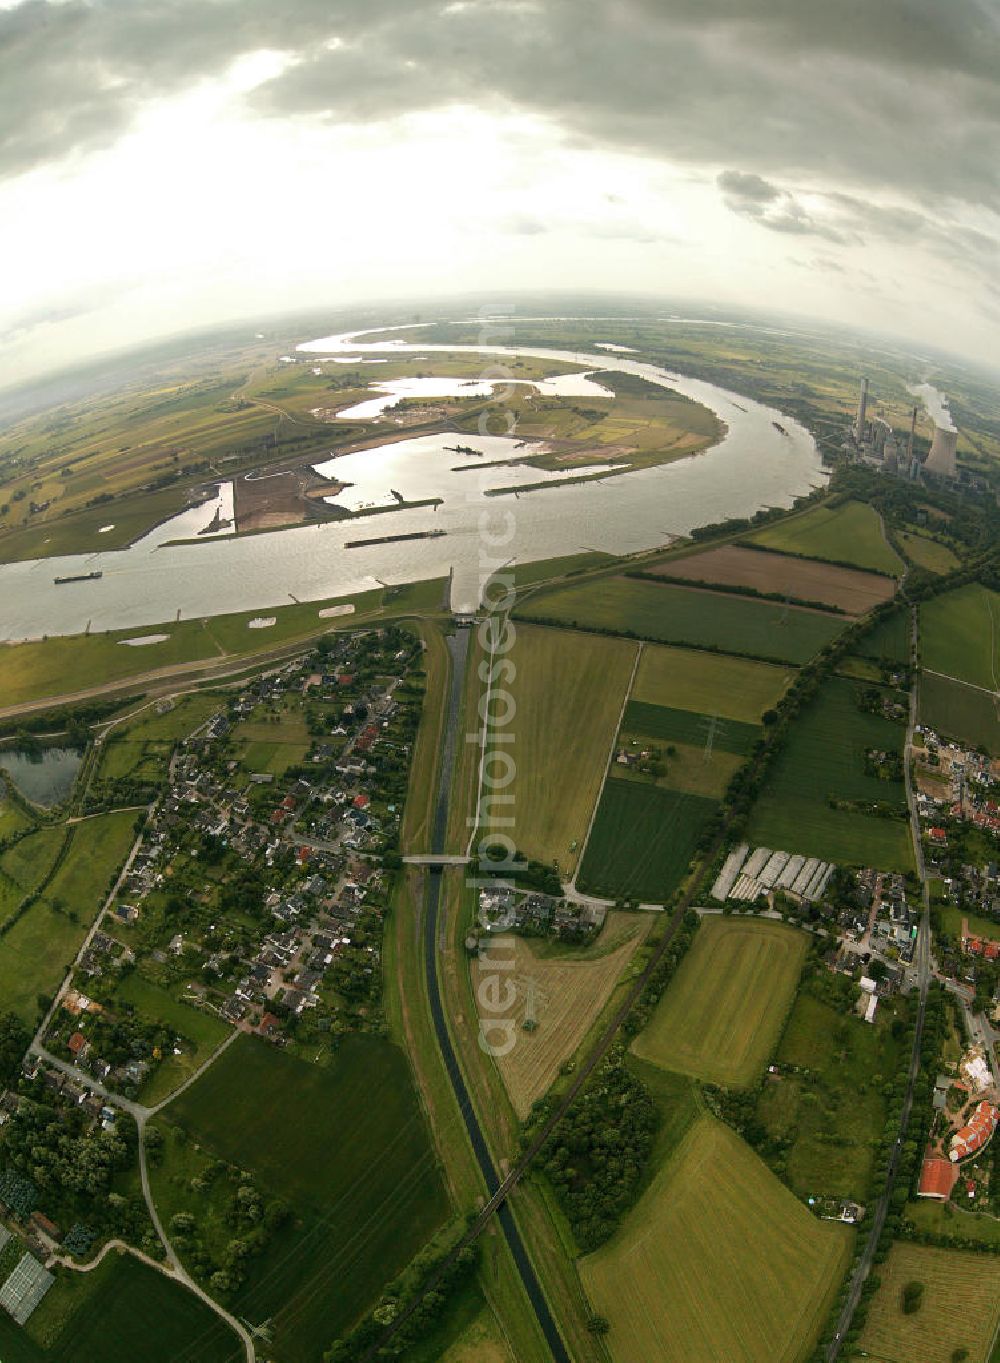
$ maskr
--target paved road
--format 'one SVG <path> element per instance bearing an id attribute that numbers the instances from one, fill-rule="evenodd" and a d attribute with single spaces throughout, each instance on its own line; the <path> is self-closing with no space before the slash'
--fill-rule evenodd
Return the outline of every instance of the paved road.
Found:
<path id="1" fill-rule="evenodd" d="M 826 1353 L 827 1363 L 833 1363 L 839 1357 L 844 1337 L 850 1329 L 864 1285 L 872 1268 L 875 1253 L 885 1223 L 898 1169 L 900 1153 L 907 1132 L 912 1109 L 914 1087 L 920 1066 L 920 1051 L 925 1019 L 927 995 L 932 974 L 929 911 L 929 890 L 921 843 L 919 818 L 910 775 L 913 753 L 913 735 L 917 717 L 918 675 L 916 667 L 918 632 L 918 615 L 913 608 L 912 641 L 914 673 L 910 696 L 910 711 L 904 755 L 904 777 L 916 863 L 922 885 L 923 909 L 914 958 L 919 991 L 917 1015 L 906 1090 L 899 1123 L 898 1134 L 889 1159 L 885 1188 L 876 1206 L 865 1245 L 855 1267 L 833 1339 Z"/>

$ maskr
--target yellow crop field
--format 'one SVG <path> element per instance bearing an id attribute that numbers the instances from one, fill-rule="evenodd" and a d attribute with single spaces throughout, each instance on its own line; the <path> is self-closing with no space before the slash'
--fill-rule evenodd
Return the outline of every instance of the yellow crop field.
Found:
<path id="1" fill-rule="evenodd" d="M 699 651 L 661 645 L 647 645 L 640 662 L 632 695 L 632 700 L 757 724 L 762 713 L 776 704 L 795 676 L 795 669 Z"/>
<path id="2" fill-rule="evenodd" d="M 896 1242 L 886 1263 L 879 1269 L 881 1285 L 871 1304 L 861 1343 L 868 1356 L 881 1363 L 950 1363 L 956 1350 L 967 1349 L 968 1363 L 987 1363 L 993 1339 L 1000 1324 L 1000 1264 L 995 1256 L 946 1250 Z M 903 1312 L 901 1301 L 904 1286 L 912 1281 L 925 1285 L 920 1307 L 910 1315 Z"/>
<path id="3" fill-rule="evenodd" d="M 555 1080 L 563 1062 L 573 1056 L 652 927 L 655 916 L 611 911 L 595 946 L 570 954 L 546 955 L 546 948 L 518 936 L 503 939 L 514 951 L 514 970 L 503 972 L 516 987 L 516 999 L 508 1011 L 497 1016 L 514 1020 L 516 1044 L 507 1056 L 497 1058 L 497 1064 L 518 1117 L 525 1118 L 535 1100 L 543 1096 Z M 473 965 L 473 986 L 477 986 L 480 978 L 494 971 L 485 957 Z M 524 1030 L 523 1026 L 529 1006 L 537 1024 L 534 1030 Z M 510 951 L 497 944 L 496 957 L 509 962 Z"/>
<path id="4" fill-rule="evenodd" d="M 649 1022 L 633 1043 L 634 1054 L 666 1069 L 727 1085 L 752 1084 L 771 1054 L 795 990 L 808 942 L 804 932 L 777 922 L 715 916 L 704 919 L 693 944 Z"/>
<path id="5" fill-rule="evenodd" d="M 852 1233 L 839 1224 L 821 1222 L 806 1209 L 732 1130 L 706 1114 L 692 1125 L 673 1158 L 661 1169 L 614 1239 L 580 1262 L 581 1277 L 595 1311 L 611 1323 L 607 1341 L 613 1363 L 796 1363 L 813 1346 L 849 1259 Z"/>
<path id="6" fill-rule="evenodd" d="M 517 775 L 502 793 L 513 798 L 490 811 L 494 830 L 506 833 L 527 856 L 547 863 L 557 859 L 561 872 L 572 872 L 600 790 L 636 656 L 636 643 L 517 623 L 516 642 L 507 657 L 514 665 L 517 674 L 507 685 L 517 709 L 503 729 L 516 739 L 511 749 Z"/>

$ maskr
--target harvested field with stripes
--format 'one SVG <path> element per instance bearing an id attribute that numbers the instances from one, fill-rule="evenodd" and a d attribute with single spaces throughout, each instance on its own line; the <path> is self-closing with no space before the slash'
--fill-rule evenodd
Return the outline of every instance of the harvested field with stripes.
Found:
<path id="1" fill-rule="evenodd" d="M 820 602 L 854 615 L 863 614 L 893 596 L 896 584 L 892 577 L 817 561 L 804 560 L 739 545 L 725 545 L 697 555 L 665 561 L 649 571 L 667 577 L 680 578 L 709 585 L 747 587 L 764 594 L 781 593 L 792 599 L 811 603 Z"/>
<path id="2" fill-rule="evenodd" d="M 664 1165 L 612 1241 L 580 1262 L 581 1278 L 595 1311 L 609 1320 L 608 1348 L 614 1363 L 799 1363 L 813 1346 L 848 1262 L 853 1235 L 846 1227 L 817 1220 L 729 1127 L 704 1115 L 689 1130 L 672 1159 Z"/>
<path id="3" fill-rule="evenodd" d="M 886 1263 L 880 1267 L 881 1286 L 872 1301 L 860 1343 L 869 1358 L 885 1363 L 950 1363 L 957 1350 L 966 1349 L 968 1363 L 988 1363 L 992 1341 L 1000 1321 L 1000 1260 L 996 1256 L 939 1249 L 896 1242 Z M 919 1309 L 911 1314 L 903 1313 L 901 1301 L 904 1285 L 914 1281 L 924 1284 L 924 1293 Z"/>
<path id="4" fill-rule="evenodd" d="M 743 659 L 661 645 L 646 645 L 639 666 L 632 694 L 632 701 L 701 714 L 714 715 L 756 726 L 765 711 L 774 706 L 794 679 L 795 669 Z"/>
<path id="5" fill-rule="evenodd" d="M 637 1056 L 664 1068 L 721 1085 L 752 1085 L 771 1056 L 793 998 L 808 945 L 807 934 L 782 923 L 714 916 L 705 918 L 678 971 L 645 1028 L 637 1036 L 631 1047 Z"/>
<path id="6" fill-rule="evenodd" d="M 548 863 L 556 859 L 563 874 L 573 872 L 600 790 L 639 645 L 633 642 L 518 624 L 515 643 L 505 659 L 516 668 L 516 676 L 505 682 L 516 706 L 517 759 L 515 776 L 503 794 L 511 800 L 494 804 L 496 831 L 508 834 L 526 856 Z"/>
<path id="7" fill-rule="evenodd" d="M 516 987 L 516 998 L 511 1008 L 495 1016 L 514 1020 L 516 1044 L 508 1055 L 497 1058 L 497 1064 L 518 1117 L 525 1118 L 534 1102 L 546 1093 L 558 1075 L 560 1066 L 573 1056 L 653 926 L 655 916 L 611 911 L 596 943 L 590 948 L 547 955 L 547 946 L 516 936 L 490 946 L 495 957 L 508 961 L 512 958 L 505 944 L 510 941 L 514 954 L 514 969 L 504 974 Z M 473 983 L 496 972 L 486 956 L 473 964 Z M 533 1018 L 536 1025 L 525 1029 L 525 1018 Z"/>

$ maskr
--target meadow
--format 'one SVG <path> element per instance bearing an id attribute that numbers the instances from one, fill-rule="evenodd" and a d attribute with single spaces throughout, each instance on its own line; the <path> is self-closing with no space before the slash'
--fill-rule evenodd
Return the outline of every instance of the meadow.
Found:
<path id="1" fill-rule="evenodd" d="M 507 685 L 517 710 L 502 732 L 516 737 L 516 776 L 502 794 L 512 798 L 495 804 L 494 828 L 507 833 L 526 856 L 547 863 L 557 860 L 562 871 L 573 870 L 598 797 L 636 656 L 637 646 L 624 641 L 519 624 L 514 645 L 505 657 L 517 670 Z"/>
<path id="2" fill-rule="evenodd" d="M 109 687 L 152 673 L 186 668 L 196 671 L 213 663 L 261 653 L 329 632 L 331 628 L 349 628 L 375 617 L 382 618 L 441 609 L 445 584 L 432 580 L 366 592 L 353 597 L 294 604 L 206 618 L 93 634 L 55 636 L 39 641 L 0 645 L 0 694 L 4 706 L 14 706 L 93 688 Z M 355 612 L 333 620 L 321 618 L 320 612 L 329 605 L 353 604 Z M 164 641 L 140 646 L 124 646 L 123 640 L 155 634 L 168 635 Z M 260 616 L 275 616 L 275 625 L 266 629 L 249 630 L 249 621 Z"/>
<path id="3" fill-rule="evenodd" d="M 611 911 L 595 947 L 554 956 L 545 955 L 534 942 L 519 936 L 512 938 L 514 965 L 509 977 L 517 991 L 511 1007 L 496 1016 L 515 1021 L 517 1043 L 508 1055 L 497 1057 L 497 1064 L 518 1117 L 525 1119 L 533 1103 L 548 1091 L 564 1062 L 572 1058 L 654 924 L 653 915 L 629 915 Z M 487 955 L 473 965 L 473 986 L 494 970 Z M 530 998 L 537 1026 L 527 1031 L 523 1026 Z M 510 953 L 505 948 L 502 959 L 510 960 Z"/>
<path id="4" fill-rule="evenodd" d="M 959 1249 L 963 1241 L 990 1244 L 1000 1249 L 1000 1219 L 988 1214 L 958 1214 L 941 1202 L 925 1198 L 906 1204 L 905 1218 L 920 1230 L 951 1238 Z"/>
<path id="5" fill-rule="evenodd" d="M 721 1359 L 752 1363 L 799 1363 L 814 1343 L 846 1265 L 851 1245 L 850 1231 L 815 1219 L 730 1129 L 709 1116 L 701 1116 L 688 1131 L 672 1159 L 663 1166 L 611 1242 L 580 1262 L 581 1277 L 594 1309 L 611 1323 L 607 1342 L 613 1363 L 720 1363 Z"/>
<path id="6" fill-rule="evenodd" d="M 168 1055 L 153 1069 L 143 1085 L 139 1100 L 149 1105 L 156 1104 L 184 1082 L 230 1034 L 230 1028 L 217 1016 L 187 1003 L 132 970 L 116 987 L 112 1007 L 122 1003 L 131 1005 L 139 1018 L 147 1022 L 160 1022 L 175 1029 L 183 1050 L 180 1056 Z"/>
<path id="7" fill-rule="evenodd" d="M 826 612 L 787 608 L 783 604 L 624 577 L 612 577 L 537 593 L 516 609 L 517 617 L 541 620 L 598 631 L 627 634 L 657 642 L 681 644 L 738 655 L 800 663 L 807 661 L 842 630 L 844 621 Z"/>
<path id="8" fill-rule="evenodd" d="M 804 990 L 798 994 L 775 1058 L 779 1065 L 799 1069 L 768 1080 L 758 1104 L 758 1118 L 772 1137 L 789 1142 L 781 1174 L 798 1196 L 829 1196 L 867 1202 L 875 1150 L 885 1122 L 884 1090 L 902 1061 L 901 1045 L 892 1035 L 893 1015 L 883 1000 L 874 1026 Z"/>
<path id="9" fill-rule="evenodd" d="M 762 529 L 747 537 L 750 542 L 773 550 L 851 565 L 860 569 L 896 576 L 901 574 L 904 566 L 898 555 L 885 541 L 877 512 L 869 505 L 855 501 L 848 501 L 834 507 L 821 505 Z"/>
<path id="10" fill-rule="evenodd" d="M 594 894 L 638 899 L 643 902 L 666 902 L 683 879 L 698 842 L 719 806 L 716 800 L 635 783 L 612 776 L 606 781 L 577 879 L 581 889 Z"/>
<path id="11" fill-rule="evenodd" d="M 667 1069 L 728 1087 L 753 1084 L 770 1058 L 794 995 L 809 941 L 804 933 L 783 924 L 715 916 L 705 918 L 679 969 L 648 1023 L 632 1043 L 634 1055 Z"/>
<path id="12" fill-rule="evenodd" d="M 97 912 L 102 907 L 112 875 L 124 860 L 134 840 L 137 815 L 133 810 L 96 816 L 73 826 L 64 852 L 39 897 L 0 937 L 0 998 L 28 1024 L 33 1025 L 41 1011 L 39 995 L 51 995 L 60 984 Z M 64 834 L 60 828 L 43 831 Z"/>
<path id="13" fill-rule="evenodd" d="M 881 1284 L 871 1303 L 860 1344 L 870 1357 L 882 1363 L 951 1363 L 956 1349 L 966 1348 L 968 1363 L 987 1363 L 1000 1319 L 1000 1263 L 994 1255 L 970 1254 L 897 1242 L 879 1271 Z M 912 1280 L 923 1284 L 925 1291 L 918 1311 L 905 1315 L 900 1304 L 904 1286 Z"/>
<path id="14" fill-rule="evenodd" d="M 920 632 L 922 661 L 925 668 L 992 691 L 1000 691 L 1000 595 L 979 583 L 971 583 L 956 590 L 924 601 L 920 609 Z"/>
<path id="15" fill-rule="evenodd" d="M 169 709 L 160 714 L 152 705 L 138 712 L 134 719 L 118 724 L 111 728 L 102 742 L 100 759 L 92 779 L 97 782 L 126 779 L 157 781 L 165 778 L 170 756 L 177 741 L 187 736 L 219 709 L 220 703 L 218 698 L 202 694 L 191 694 L 180 699 Z"/>
<path id="16" fill-rule="evenodd" d="M 238 1363 L 245 1357 L 242 1344 L 233 1331 L 190 1291 L 129 1255 L 111 1254 L 92 1273 L 63 1275 L 53 1287 L 25 1331 L 13 1327 L 9 1341 L 3 1323 L 8 1317 L 0 1314 L 0 1350 L 5 1363 L 74 1363 L 87 1358 L 105 1363 L 227 1363 Z"/>
<path id="17" fill-rule="evenodd" d="M 649 571 L 668 577 L 677 577 L 722 587 L 733 586 L 746 587 L 765 594 L 779 592 L 791 599 L 811 603 L 820 602 L 854 615 L 863 614 L 893 596 L 896 584 L 890 577 L 817 561 L 796 559 L 786 554 L 774 554 L 740 545 L 731 544 L 709 549 L 699 554 L 665 560 Z"/>
<path id="18" fill-rule="evenodd" d="M 857 653 L 863 658 L 882 659 L 898 663 L 908 663 L 911 656 L 911 618 L 909 610 L 898 609 L 865 633 L 856 646 Z"/>
<path id="19" fill-rule="evenodd" d="M 262 1256 L 249 1262 L 247 1280 L 237 1293 L 235 1310 L 256 1322 L 270 1319 L 278 1363 L 317 1363 L 335 1336 L 349 1328 L 448 1215 L 445 1193 L 405 1056 L 397 1047 L 379 1038 L 358 1035 L 346 1039 L 328 1066 L 309 1065 L 250 1038 L 239 1038 L 201 1078 L 172 1103 L 163 1116 L 211 1155 L 251 1171 L 260 1187 L 291 1206 L 294 1221 L 278 1232 Z M 162 1168 L 154 1172 L 154 1191 L 160 1212 L 167 1219 L 178 1210 L 200 1211 L 185 1174 L 184 1142 L 173 1140 Z M 227 1241 L 232 1231 L 224 1224 L 213 1229 Z"/>
<path id="20" fill-rule="evenodd" d="M 919 689 L 919 717 L 921 723 L 929 726 L 942 735 L 976 747 L 983 747 L 994 756 L 1000 755 L 1000 700 L 983 691 L 954 680 L 925 671 L 921 674 Z"/>
<path id="21" fill-rule="evenodd" d="M 826 680 L 817 695 L 803 710 L 789 730 L 786 740 L 769 769 L 765 784 L 750 817 L 748 839 L 755 844 L 848 864 L 904 871 L 912 868 L 912 849 L 906 817 L 880 817 L 851 808 L 833 808 L 828 801 L 882 802 L 905 815 L 905 796 L 902 781 L 883 780 L 865 771 L 865 750 L 901 751 L 905 736 L 904 726 L 859 709 L 854 696 L 862 687 L 841 677 Z"/>
<path id="22" fill-rule="evenodd" d="M 661 776 L 635 768 L 615 765 L 615 778 L 678 792 L 721 799 L 735 773 L 743 764 L 743 758 L 720 747 L 707 750 L 703 739 L 700 744 L 669 743 L 664 749 L 661 740 L 652 741 L 648 734 L 625 727 L 619 736 L 619 743 L 626 753 L 660 752 L 656 760 L 663 769 Z"/>
<path id="23" fill-rule="evenodd" d="M 282 776 L 290 766 L 301 764 L 309 749 L 311 741 L 301 706 L 287 705 L 275 716 L 260 710 L 248 720 L 242 721 L 233 728 L 232 739 L 238 760 L 245 771 L 253 773 L 269 773 Z"/>
<path id="24" fill-rule="evenodd" d="M 955 570 L 959 565 L 959 559 L 949 547 L 925 535 L 902 531 L 898 535 L 904 554 L 916 565 L 936 574 L 946 574 Z"/>
<path id="25" fill-rule="evenodd" d="M 756 726 L 764 712 L 774 706 L 794 679 L 795 669 L 738 658 L 660 645 L 647 645 L 643 651 L 631 697 L 632 701 L 702 714 L 710 714 Z"/>
<path id="26" fill-rule="evenodd" d="M 623 719 L 623 732 L 639 734 L 651 739 L 671 744 L 684 744 L 704 751 L 710 739 L 713 747 L 727 753 L 747 755 L 763 734 L 760 726 L 732 720 L 720 719 L 714 715 L 656 705 L 641 701 L 629 700 Z"/>

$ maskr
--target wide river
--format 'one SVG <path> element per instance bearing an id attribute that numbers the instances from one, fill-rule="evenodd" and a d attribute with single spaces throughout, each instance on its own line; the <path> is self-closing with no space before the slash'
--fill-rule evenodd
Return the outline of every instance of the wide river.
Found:
<path id="1" fill-rule="evenodd" d="M 539 348 L 424 345 L 363 339 L 369 331 L 325 338 L 300 345 L 304 364 L 364 353 L 398 355 L 464 351 L 494 357 L 483 367 L 494 377 L 505 357 L 524 356 L 638 375 L 703 403 L 726 423 L 727 433 L 713 449 L 673 464 L 606 479 L 498 497 L 483 494 L 525 479 L 504 468 L 471 467 L 455 480 L 442 504 L 238 538 L 222 532 L 194 544 L 170 545 L 165 542 L 192 535 L 231 506 L 231 487 L 222 485 L 218 501 L 190 510 L 123 550 L 0 565 L 0 639 L 15 640 L 93 630 L 141 627 L 164 622 L 348 595 L 384 583 L 415 581 L 454 573 L 452 601 L 457 610 L 476 606 L 484 573 L 513 557 L 523 562 L 593 550 L 624 553 L 655 547 L 696 527 L 772 506 L 784 506 L 823 482 L 825 475 L 812 436 L 791 417 L 720 388 L 614 352 L 582 353 Z M 478 436 L 448 434 L 421 440 L 428 455 L 441 462 L 446 446 L 487 447 Z M 345 541 L 442 529 L 444 536 L 346 549 Z M 98 580 L 55 586 L 53 578 L 98 570 L 104 575 Z M 516 455 L 512 442 L 488 441 L 488 460 Z M 447 454 L 448 466 L 481 463 L 470 456 Z M 504 541 L 492 548 L 485 535 Z"/>

